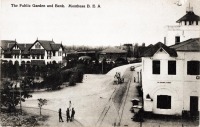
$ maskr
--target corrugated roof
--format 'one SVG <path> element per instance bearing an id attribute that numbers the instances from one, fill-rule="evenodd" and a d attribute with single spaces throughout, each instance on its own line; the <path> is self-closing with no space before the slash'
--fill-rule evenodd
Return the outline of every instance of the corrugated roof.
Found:
<path id="1" fill-rule="evenodd" d="M 176 50 L 177 51 L 189 51 L 196 52 L 200 52 L 200 38 L 191 38 L 193 39 L 189 39 L 185 41 L 181 42 L 178 44 L 170 46 L 170 48 L 172 48 Z"/>
<path id="2" fill-rule="evenodd" d="M 195 12 L 190 11 L 188 12 L 187 13 L 187 14 L 183 16 L 183 17 L 176 21 L 178 23 L 180 23 L 182 21 L 200 21 L 200 17 L 197 15 L 193 13 Z"/>
<path id="3" fill-rule="evenodd" d="M 108 48 L 104 50 L 101 51 L 101 53 L 127 53 L 127 51 L 120 49 L 112 47 L 111 47 L 109 48 Z"/>
<path id="4" fill-rule="evenodd" d="M 167 47 L 167 46 L 160 42 L 157 43 L 146 51 L 144 53 L 142 56 L 145 57 L 151 57 L 161 48 L 165 50 L 171 57 L 177 57 L 177 53 L 175 49 Z"/>

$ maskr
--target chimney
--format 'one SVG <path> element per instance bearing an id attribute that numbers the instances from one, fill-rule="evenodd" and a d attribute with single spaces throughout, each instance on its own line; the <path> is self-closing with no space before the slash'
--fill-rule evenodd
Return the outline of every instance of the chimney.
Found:
<path id="1" fill-rule="evenodd" d="M 164 43 L 166 46 L 166 37 L 164 37 Z"/>

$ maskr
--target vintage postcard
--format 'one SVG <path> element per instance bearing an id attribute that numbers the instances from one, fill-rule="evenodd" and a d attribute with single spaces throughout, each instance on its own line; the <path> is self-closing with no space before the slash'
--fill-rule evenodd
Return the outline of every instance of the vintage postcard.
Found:
<path id="1" fill-rule="evenodd" d="M 200 0 L 0 0 L 0 41 L 0 95 L 0 126 L 46 127 L 109 127 L 113 126 L 124 127 L 199 127 L 200 94 Z"/>

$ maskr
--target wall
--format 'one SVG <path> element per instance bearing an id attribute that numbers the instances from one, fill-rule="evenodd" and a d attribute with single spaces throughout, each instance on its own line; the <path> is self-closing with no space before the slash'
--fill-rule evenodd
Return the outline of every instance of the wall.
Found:
<path id="1" fill-rule="evenodd" d="M 175 36 L 180 36 L 180 42 L 187 40 L 191 38 L 196 38 L 200 37 L 200 25 L 196 26 L 197 25 L 192 25 L 188 26 L 189 25 L 185 26 L 168 26 L 167 28 L 166 41 L 166 45 L 170 46 L 171 45 L 175 44 Z"/>
<path id="2" fill-rule="evenodd" d="M 142 60 L 143 69 L 142 72 L 142 81 L 144 98 L 144 110 L 147 111 L 151 111 L 156 114 L 181 115 L 183 109 L 184 110 L 189 110 L 190 108 L 190 96 L 194 95 L 200 97 L 198 93 L 199 93 L 200 89 L 200 87 L 199 89 L 200 79 L 196 80 L 196 74 L 195 76 L 189 75 L 187 75 L 187 61 L 192 60 L 200 60 L 200 53 L 198 52 L 178 52 L 178 57 L 174 58 L 169 56 L 165 51 L 161 52 L 159 51 L 152 57 L 143 57 Z M 170 95 L 171 97 L 171 109 L 158 109 L 157 106 L 157 95 Z M 176 60 L 176 75 L 168 75 L 168 60 Z M 160 60 L 160 74 L 152 74 L 152 60 Z M 153 102 L 145 98 L 148 93 L 153 100 Z M 199 100 L 199 104 L 200 106 L 200 102 Z"/>

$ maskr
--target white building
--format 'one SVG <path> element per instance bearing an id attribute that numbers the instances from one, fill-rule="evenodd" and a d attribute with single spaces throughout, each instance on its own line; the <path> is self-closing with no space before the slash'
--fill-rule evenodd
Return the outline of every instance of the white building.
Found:
<path id="1" fill-rule="evenodd" d="M 57 63 L 61 63 L 63 58 L 63 53 L 64 49 L 62 45 L 63 44 L 55 44 L 55 43 L 52 39 L 51 41 L 43 40 L 37 40 L 32 44 L 20 44 L 15 41 L 5 40 L 1 40 L 1 46 L 0 44 L 1 50 L 1 60 L 4 62 L 12 61 L 13 63 L 17 61 L 19 62 L 19 65 L 23 64 L 42 65 L 49 63 L 55 62 Z"/>
<path id="2" fill-rule="evenodd" d="M 200 35 L 200 17 L 193 12 L 193 8 L 192 7 L 188 7 L 190 8 L 187 8 L 186 14 L 178 20 L 175 22 L 179 24 L 175 26 L 167 26 L 166 31 L 166 45 L 172 45 L 172 44 L 181 42 L 187 40 L 191 38 L 198 38 Z"/>
<path id="3" fill-rule="evenodd" d="M 157 114 L 177 115 L 181 115 L 183 111 L 193 115 L 197 115 L 200 108 L 200 100 L 199 102 L 200 92 L 200 38 L 196 38 L 194 39 L 190 39 L 175 45 L 168 47 L 160 42 L 156 44 L 151 48 L 145 52 L 142 58 L 142 83 L 143 91 L 144 111 L 151 112 Z"/>

